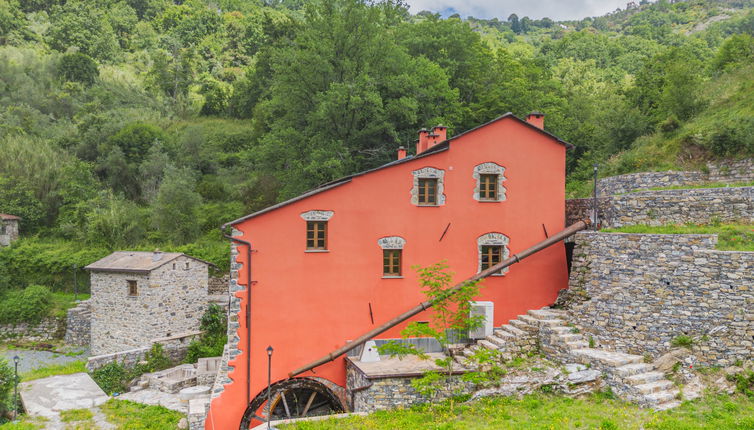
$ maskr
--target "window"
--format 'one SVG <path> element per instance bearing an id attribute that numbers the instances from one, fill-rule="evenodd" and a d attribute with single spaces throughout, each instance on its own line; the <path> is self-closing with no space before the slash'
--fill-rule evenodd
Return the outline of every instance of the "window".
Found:
<path id="1" fill-rule="evenodd" d="M 187 271 L 190 267 L 190 265 L 188 261 L 186 262 L 185 263 L 185 268 Z"/>
<path id="2" fill-rule="evenodd" d="M 437 178 L 419 178 L 418 183 L 418 201 L 419 205 L 437 205 Z"/>
<path id="3" fill-rule="evenodd" d="M 498 245 L 486 245 L 481 247 L 481 270 L 485 270 L 501 262 L 502 246 Z"/>
<path id="4" fill-rule="evenodd" d="M 307 221 L 307 227 L 306 246 L 308 250 L 327 250 L 327 221 Z"/>
<path id="5" fill-rule="evenodd" d="M 506 188 L 502 185 L 506 178 L 504 175 L 505 168 L 493 162 L 485 162 L 475 167 L 473 171 L 473 176 L 476 181 L 476 185 L 474 191 L 473 198 L 480 202 L 501 202 L 506 200 Z"/>
<path id="6" fill-rule="evenodd" d="M 131 296 L 138 296 L 138 290 L 137 281 L 133 280 L 129 280 L 127 281 L 128 287 L 128 295 Z"/>
<path id="7" fill-rule="evenodd" d="M 480 200 L 497 200 L 498 197 L 497 188 L 498 175 L 494 174 L 481 174 L 480 177 Z"/>
<path id="8" fill-rule="evenodd" d="M 483 271 L 501 262 L 509 257 L 509 251 L 508 247 L 509 241 L 508 237 L 501 233 L 493 232 L 482 235 L 477 239 L 478 253 L 478 271 Z M 498 272 L 494 273 L 493 276 L 502 276 L 509 268 L 505 268 Z"/>
<path id="9" fill-rule="evenodd" d="M 402 276 L 401 266 L 402 254 L 402 249 L 383 249 L 383 276 Z"/>

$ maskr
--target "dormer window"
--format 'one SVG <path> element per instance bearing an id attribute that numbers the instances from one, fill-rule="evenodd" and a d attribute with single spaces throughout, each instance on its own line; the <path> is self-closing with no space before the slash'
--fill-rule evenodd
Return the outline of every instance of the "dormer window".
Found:
<path id="1" fill-rule="evenodd" d="M 411 203 L 418 206 L 439 206 L 444 205 L 445 201 L 444 188 L 444 177 L 445 171 L 430 167 L 426 167 L 412 172 L 413 178 L 413 186 L 411 190 Z"/>
<path id="2" fill-rule="evenodd" d="M 473 198 L 480 202 L 500 202 L 506 200 L 506 188 L 502 185 L 506 179 L 504 175 L 505 168 L 493 162 L 487 162 L 476 166 L 473 172 L 473 176 L 476 181 L 476 186 L 474 190 Z"/>
<path id="3" fill-rule="evenodd" d="M 330 211 L 312 210 L 301 214 L 301 216 L 306 222 L 306 252 L 322 252 L 328 250 L 328 225 L 329 219 L 333 216 L 334 212 Z"/>

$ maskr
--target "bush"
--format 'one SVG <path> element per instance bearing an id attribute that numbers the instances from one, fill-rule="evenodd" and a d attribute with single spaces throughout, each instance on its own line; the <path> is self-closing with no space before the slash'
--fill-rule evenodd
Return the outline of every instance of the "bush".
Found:
<path id="1" fill-rule="evenodd" d="M 750 397 L 754 397 L 754 370 L 746 370 L 740 373 L 729 375 L 727 377 L 728 380 L 735 383 L 737 391 L 741 393 Z"/>
<path id="2" fill-rule="evenodd" d="M 166 369 L 172 366 L 175 363 L 166 356 L 162 345 L 155 343 L 150 350 L 146 352 L 143 361 L 130 368 L 126 368 L 123 364 L 116 362 L 111 362 L 91 372 L 90 375 L 95 382 L 109 395 L 115 392 L 121 393 L 126 391 L 132 381 L 146 373 L 150 373 Z"/>
<path id="3" fill-rule="evenodd" d="M 694 343 L 693 339 L 689 336 L 685 335 L 680 335 L 671 340 L 671 346 L 676 347 L 685 347 L 690 349 L 691 347 Z"/>
<path id="4" fill-rule="evenodd" d="M 63 80 L 81 83 L 85 85 L 92 85 L 95 81 L 99 74 L 98 68 L 96 62 L 90 57 L 84 54 L 77 52 L 64 54 L 61 58 L 57 70 L 58 77 Z"/>
<path id="5" fill-rule="evenodd" d="M 27 323 L 34 324 L 38 323 L 45 317 L 49 315 L 53 305 L 53 300 L 52 293 L 47 287 L 38 285 L 32 285 L 23 290 L 17 291 L 8 291 L 0 301 L 0 323 L 10 324 Z"/>
<path id="6" fill-rule="evenodd" d="M 213 303 L 208 308 L 202 317 L 200 327 L 203 332 L 199 340 L 192 341 L 189 346 L 185 362 L 189 363 L 193 363 L 197 362 L 199 358 L 212 357 L 216 357 L 222 355 L 224 347 L 227 341 L 226 330 L 227 321 L 225 313 L 219 306 Z"/>
<path id="7" fill-rule="evenodd" d="M 13 410 L 13 399 L 14 377 L 14 371 L 5 359 L 0 355 L 0 423 L 3 416 L 7 414 L 7 412 Z"/>

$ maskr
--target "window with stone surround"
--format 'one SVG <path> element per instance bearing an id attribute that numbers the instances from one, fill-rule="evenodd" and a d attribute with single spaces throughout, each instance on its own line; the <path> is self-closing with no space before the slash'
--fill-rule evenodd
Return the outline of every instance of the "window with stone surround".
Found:
<path id="1" fill-rule="evenodd" d="M 476 181 L 476 184 L 473 195 L 474 199 L 481 202 L 500 202 L 506 200 L 506 188 L 502 185 L 506 179 L 504 175 L 505 168 L 493 162 L 487 162 L 476 166 L 473 171 L 473 176 Z"/>
<path id="2" fill-rule="evenodd" d="M 389 236 L 378 239 L 378 245 L 382 248 L 383 258 L 383 278 L 402 278 L 402 251 L 406 241 L 402 237 L 396 236 Z"/>
<path id="3" fill-rule="evenodd" d="M 306 252 L 324 252 L 328 250 L 328 222 L 335 212 L 331 211 L 312 210 L 302 213 L 301 216 L 306 222 Z"/>
<path id="4" fill-rule="evenodd" d="M 501 233 L 492 232 L 482 235 L 477 239 L 478 255 L 478 271 L 480 272 L 489 268 L 509 257 L 509 251 L 508 247 L 509 241 L 508 237 Z M 498 272 L 491 276 L 502 276 L 509 268 L 505 268 Z"/>
<path id="5" fill-rule="evenodd" d="M 444 177 L 445 171 L 431 167 L 425 167 L 412 172 L 413 178 L 413 185 L 411 191 L 411 203 L 418 206 L 439 206 L 444 205 L 445 201 L 444 188 Z"/>
<path id="6" fill-rule="evenodd" d="M 138 296 L 138 286 L 137 281 L 133 280 L 127 280 L 128 290 L 128 296 Z"/>

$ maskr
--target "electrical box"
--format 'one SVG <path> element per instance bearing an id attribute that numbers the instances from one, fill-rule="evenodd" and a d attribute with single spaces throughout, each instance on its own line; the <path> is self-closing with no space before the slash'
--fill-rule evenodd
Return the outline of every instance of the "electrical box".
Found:
<path id="1" fill-rule="evenodd" d="M 494 309 L 494 303 L 490 301 L 479 301 L 477 302 L 471 302 L 470 315 L 473 317 L 478 316 L 482 317 L 481 325 L 469 331 L 469 338 L 474 340 L 479 339 L 483 339 L 490 335 L 493 333 Z"/>

